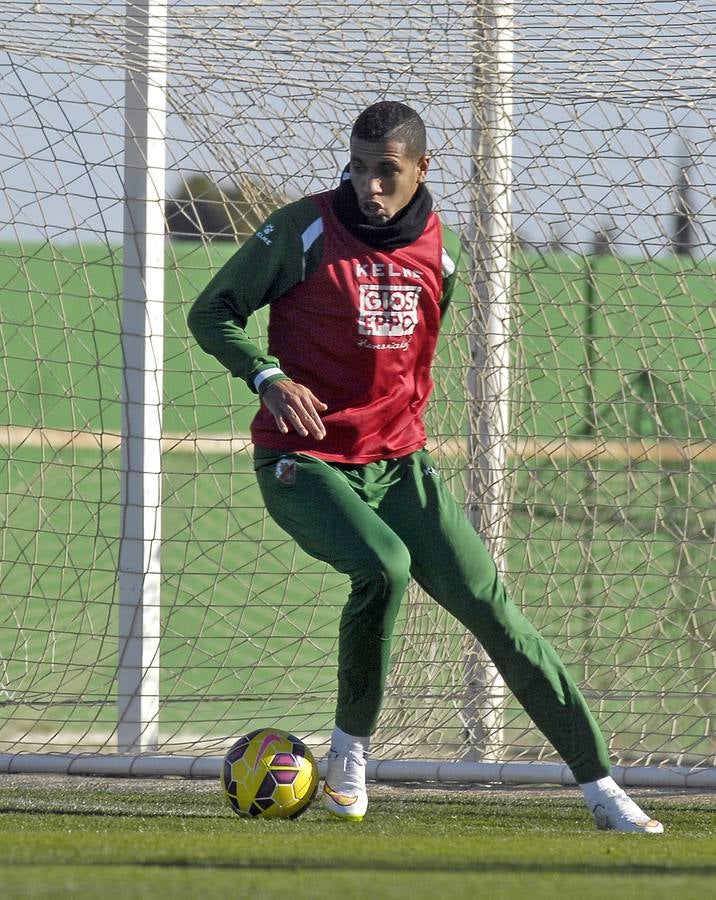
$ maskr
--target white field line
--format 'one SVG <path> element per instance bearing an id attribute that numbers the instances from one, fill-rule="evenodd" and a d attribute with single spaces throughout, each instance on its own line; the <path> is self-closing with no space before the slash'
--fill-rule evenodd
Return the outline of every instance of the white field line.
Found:
<path id="1" fill-rule="evenodd" d="M 570 462 L 601 458 L 633 463 L 648 461 L 660 463 L 695 462 L 716 462 L 716 443 L 705 441 L 678 441 L 635 439 L 616 439 L 555 437 L 547 440 L 521 439 L 510 442 L 507 455 L 515 459 L 543 459 L 555 462 Z M 73 449 L 97 449 L 105 452 L 120 449 L 121 435 L 113 432 L 95 433 L 82 431 L 8 426 L 0 426 L 0 446 L 9 450 L 24 446 L 45 447 L 52 450 Z M 191 436 L 167 433 L 162 440 L 162 452 L 215 455 L 247 454 L 251 448 L 251 439 L 245 435 L 223 435 Z M 433 439 L 430 443 L 431 451 L 452 458 L 466 455 L 466 450 L 458 439 Z"/>
<path id="2" fill-rule="evenodd" d="M 107 452 L 120 449 L 121 443 L 121 434 L 113 432 L 95 433 L 82 431 L 8 426 L 0 426 L 0 446 L 12 449 L 24 446 L 37 447 L 46 447 L 52 450 L 75 449 L 95 449 Z M 200 438 L 166 434 L 162 440 L 162 452 L 221 454 L 247 453 L 251 447 L 250 437 L 244 436 L 232 436 L 228 435 L 204 436 Z"/>
<path id="3" fill-rule="evenodd" d="M 690 462 L 716 462 L 716 443 L 708 441 L 690 441 L 630 439 L 575 438 L 561 437 L 545 440 L 526 439 L 515 441 L 510 448 L 510 454 L 519 459 L 542 458 L 557 461 L 582 461 L 601 457 L 614 460 L 635 463 L 646 461 L 661 463 Z"/>

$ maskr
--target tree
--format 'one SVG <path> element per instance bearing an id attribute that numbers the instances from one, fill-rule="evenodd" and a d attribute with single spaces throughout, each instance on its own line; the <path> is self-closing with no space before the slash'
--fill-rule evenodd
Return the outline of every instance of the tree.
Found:
<path id="1" fill-rule="evenodd" d="M 196 174 L 183 179 L 181 187 L 175 196 L 168 198 L 165 213 L 167 231 L 173 240 L 195 240 L 202 237 L 218 240 L 236 240 L 253 233 L 269 213 L 286 202 L 286 198 L 279 193 L 271 191 L 249 179 L 242 180 L 240 184 L 226 187 L 221 186 L 205 175 Z"/>
<path id="2" fill-rule="evenodd" d="M 673 252 L 677 255 L 690 256 L 693 251 L 695 242 L 694 227 L 695 216 L 691 201 L 691 181 L 690 177 L 691 163 L 682 161 L 674 188 L 674 203 L 672 245 Z"/>
<path id="3" fill-rule="evenodd" d="M 590 251 L 592 255 L 597 257 L 609 255 L 613 255 L 614 251 L 615 238 L 617 233 L 616 228 L 613 224 L 601 224 L 593 234 Z"/>

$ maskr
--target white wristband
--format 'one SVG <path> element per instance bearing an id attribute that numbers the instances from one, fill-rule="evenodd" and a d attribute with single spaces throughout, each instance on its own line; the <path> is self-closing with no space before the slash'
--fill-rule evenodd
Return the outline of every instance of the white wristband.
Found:
<path id="1" fill-rule="evenodd" d="M 284 375 L 283 371 L 277 367 L 269 367 L 259 372 L 254 381 L 254 387 L 258 393 L 261 384 L 268 378 L 275 375 Z"/>

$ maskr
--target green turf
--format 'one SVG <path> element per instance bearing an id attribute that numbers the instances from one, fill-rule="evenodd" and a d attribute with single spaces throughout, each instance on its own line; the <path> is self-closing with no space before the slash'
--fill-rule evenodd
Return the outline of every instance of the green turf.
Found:
<path id="1" fill-rule="evenodd" d="M 497 790 L 395 791 L 377 796 L 364 823 L 351 825 L 332 819 L 315 805 L 297 822 L 242 821 L 223 806 L 217 787 L 196 791 L 180 780 L 172 792 L 105 788 L 89 790 L 4 787 L 0 780 L 0 881 L 3 898 L 92 898 L 103 895 L 114 898 L 257 896 L 263 900 L 278 898 L 401 898 L 486 897 L 497 900 L 527 896 L 547 900 L 563 897 L 630 899 L 637 897 L 700 900 L 710 895 L 716 875 L 716 832 L 711 803 L 649 798 L 649 809 L 668 823 L 665 837 L 597 833 L 575 792 L 520 797 Z"/>
<path id="2" fill-rule="evenodd" d="M 512 416 L 516 433 L 531 437 L 575 433 L 584 423 L 586 381 L 593 381 L 595 402 L 609 404 L 616 395 L 627 416 L 634 399 L 631 383 L 645 369 L 667 385 L 677 384 L 675 402 L 692 406 L 697 419 L 711 403 L 708 436 L 716 439 L 716 416 L 712 407 L 716 381 L 712 364 L 716 347 L 716 317 L 712 300 L 713 264 L 672 258 L 652 262 L 606 257 L 595 263 L 594 365 L 588 373 L 585 336 L 585 261 L 580 257 L 556 254 L 516 255 L 511 348 L 513 389 Z M 0 356 L 7 382 L 4 400 L 0 399 L 0 423 L 91 430 L 119 430 L 119 396 L 121 384 L 121 250 L 97 245 L 68 246 L 0 244 L 0 292 L 2 307 Z M 235 249 L 225 243 L 207 249 L 201 244 L 184 243 L 168 245 L 165 296 L 165 429 L 169 432 L 246 430 L 254 410 L 254 399 L 241 384 L 234 384 L 217 362 L 199 350 L 187 333 L 185 313 L 211 274 Z M 448 345 L 461 337 L 443 339 L 437 363 L 436 402 L 462 388 L 462 373 L 447 371 L 464 364 L 465 354 L 455 356 Z M 446 331 L 461 332 L 465 325 L 465 300 L 458 297 Z M 258 338 L 266 324 L 262 312 L 251 321 L 248 331 Z"/>
<path id="3" fill-rule="evenodd" d="M 716 579 L 716 563 L 708 536 L 714 517 L 706 484 L 714 482 L 712 468 L 689 472 L 692 515 L 701 526 L 690 536 L 689 567 L 675 580 L 683 550 L 654 527 L 659 503 L 664 516 L 666 490 L 661 473 L 624 471 L 614 463 L 591 474 L 615 496 L 640 486 L 638 513 L 619 523 L 608 505 L 583 508 L 587 474 L 577 469 L 547 485 L 548 468 L 521 474 L 509 534 L 508 563 L 510 586 L 517 601 L 557 648 L 580 683 L 604 695 L 599 714 L 605 729 L 620 736 L 639 717 L 641 751 L 710 753 L 711 742 L 703 730 L 703 710 L 692 697 L 712 669 L 710 650 L 702 638 L 713 626 L 713 613 L 703 593 L 703 578 Z M 302 735 L 330 728 L 335 668 L 335 637 L 346 590 L 346 580 L 310 559 L 264 516 L 248 457 L 206 457 L 196 473 L 192 457 L 165 455 L 162 610 L 162 736 L 167 737 L 189 720 L 195 732 L 239 734 L 250 727 L 278 722 Z M 110 728 L 115 716 L 115 676 L 117 660 L 116 576 L 119 524 L 119 453 L 67 450 L 44 459 L 42 448 L 17 448 L 2 474 L 7 517 L 14 525 L 4 533 L 4 558 L 15 562 L 0 573 L 5 604 L 0 614 L 0 638 L 6 683 L 17 695 L 27 690 L 26 706 L 4 708 L 18 726 L 44 716 L 48 733 L 69 715 L 75 729 L 93 723 Z M 528 722 L 516 707 L 508 714 L 507 741 L 521 733 Z M 67 499 L 67 471 L 75 471 L 75 491 Z M 590 531 L 589 557 L 582 548 L 584 529 Z M 455 628 L 454 655 L 460 657 L 460 632 Z M 652 701 L 656 689 L 666 694 L 658 705 Z M 676 474 L 671 487 L 678 497 L 680 483 Z M 404 604 L 396 631 L 403 632 Z M 668 697 L 676 677 L 679 689 Z"/>
<path id="4" fill-rule="evenodd" d="M 659 417 L 676 407 L 682 415 L 670 436 L 683 439 L 692 436 L 716 439 L 716 373 L 713 366 L 716 353 L 716 313 L 712 292 L 713 265 L 676 257 L 647 261 L 608 256 L 589 261 L 594 280 L 593 363 L 588 365 L 586 261 L 582 257 L 559 254 L 517 256 L 511 344 L 513 395 L 512 420 L 517 433 L 535 436 L 579 433 L 584 426 L 588 380 L 610 435 L 649 433 L 663 432 L 669 423 L 638 422 L 644 411 L 638 400 L 638 373 L 649 371 L 657 385 L 663 385 L 663 395 L 650 411 Z"/>
<path id="5" fill-rule="evenodd" d="M 712 676 L 714 659 L 706 641 L 714 623 L 708 585 L 715 584 L 713 464 L 623 465 L 616 461 L 568 465 L 536 459 L 521 462 L 513 477 L 506 566 L 511 593 L 554 644 L 589 695 L 603 697 L 600 718 L 609 733 L 637 730 L 642 752 L 709 754 L 713 744 L 703 728 L 702 690 Z M 308 558 L 265 518 L 247 456 L 167 454 L 163 457 L 162 732 L 166 739 L 186 720 L 199 732 L 241 733 L 249 723 L 282 724 L 303 734 L 328 728 L 334 687 L 335 635 L 347 584 Z M 9 450 L 0 468 L 3 528 L 0 562 L 0 648 L 4 717 L 11 718 L 15 735 L 41 717 L 49 739 L 66 719 L 80 729 L 93 723 L 110 727 L 115 715 L 117 553 L 119 529 L 119 454 L 69 448 L 59 451 L 25 445 Z M 119 251 L 98 246 L 2 245 L 0 249 L 0 357 L 6 389 L 0 396 L 0 424 L 118 432 L 121 377 Z M 595 263 L 594 395 L 606 437 L 653 433 L 668 426 L 675 438 L 716 438 L 714 406 L 716 342 L 712 263 L 673 259 L 639 261 L 605 258 Z M 579 433 L 584 424 L 588 374 L 585 337 L 585 262 L 575 256 L 518 256 L 511 348 L 513 369 L 512 414 L 515 434 L 537 438 Z M 192 300 L 232 246 L 168 245 L 164 430 L 192 434 L 246 432 L 256 399 L 189 340 L 184 317 Z M 457 299 L 436 364 L 436 399 L 429 413 L 431 433 L 453 437 L 465 430 L 463 336 L 465 305 Z M 640 393 L 645 368 L 664 395 L 654 403 Z M 522 731 L 525 719 L 513 708 L 508 716 L 507 735 Z M 461 495 L 462 463 L 454 462 L 451 485 Z M 461 659 L 458 630 L 450 652 Z"/>

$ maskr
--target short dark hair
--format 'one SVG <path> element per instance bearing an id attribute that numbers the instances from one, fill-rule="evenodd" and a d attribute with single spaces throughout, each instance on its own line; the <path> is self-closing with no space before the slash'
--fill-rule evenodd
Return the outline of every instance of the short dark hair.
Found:
<path id="1" fill-rule="evenodd" d="M 351 138 L 355 137 L 361 140 L 378 142 L 391 139 L 405 143 L 407 155 L 415 159 L 419 159 L 426 155 L 427 149 L 426 129 L 423 120 L 417 112 L 405 104 L 395 101 L 380 101 L 366 108 L 356 119 L 351 132 Z"/>

